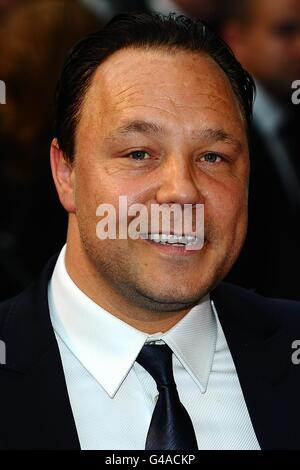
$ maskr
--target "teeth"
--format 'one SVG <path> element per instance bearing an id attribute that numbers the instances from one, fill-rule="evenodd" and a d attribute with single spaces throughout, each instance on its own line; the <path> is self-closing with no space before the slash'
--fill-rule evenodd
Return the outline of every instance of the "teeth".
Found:
<path id="1" fill-rule="evenodd" d="M 155 243 L 168 244 L 189 245 L 191 245 L 196 244 L 198 240 L 197 237 L 191 236 L 181 236 L 170 234 L 161 234 L 158 233 L 154 234 L 150 234 L 146 237 L 148 238 Z"/>

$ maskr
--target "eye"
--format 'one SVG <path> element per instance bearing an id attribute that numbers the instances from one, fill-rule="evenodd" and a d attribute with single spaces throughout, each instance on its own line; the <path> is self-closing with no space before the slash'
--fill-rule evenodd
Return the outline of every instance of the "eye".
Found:
<path id="1" fill-rule="evenodd" d="M 211 164 L 218 163 L 222 160 L 222 158 L 219 154 L 211 152 L 206 154 L 201 158 L 201 161 L 204 161 Z"/>
<path id="2" fill-rule="evenodd" d="M 132 158 L 131 159 L 140 161 L 141 160 L 145 160 L 147 155 L 149 158 L 149 154 L 145 151 L 141 150 L 137 150 L 132 152 L 128 155 Z"/>

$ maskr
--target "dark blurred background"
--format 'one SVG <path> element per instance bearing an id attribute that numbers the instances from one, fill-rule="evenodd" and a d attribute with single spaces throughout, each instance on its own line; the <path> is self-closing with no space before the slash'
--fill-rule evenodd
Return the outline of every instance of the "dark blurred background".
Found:
<path id="1" fill-rule="evenodd" d="M 66 238 L 67 217 L 60 205 L 51 178 L 49 162 L 49 148 L 53 132 L 53 102 L 55 85 L 65 56 L 72 45 L 84 35 L 100 28 L 115 14 L 122 11 L 154 11 L 163 13 L 176 12 L 204 20 L 224 38 L 245 68 L 254 76 L 257 87 L 253 126 L 250 137 L 251 159 L 251 171 L 249 201 L 249 232 L 242 254 L 227 279 L 268 296 L 300 299 L 300 277 L 297 270 L 300 265 L 300 119 L 300 106 L 292 103 L 293 82 L 300 79 L 300 0 L 73 0 L 0 0 L 0 79 L 6 83 L 6 104 L 0 104 L 0 142 L 1 146 L 0 175 L 0 299 L 4 299 L 17 293 L 32 281 L 50 256 L 61 248 Z"/>

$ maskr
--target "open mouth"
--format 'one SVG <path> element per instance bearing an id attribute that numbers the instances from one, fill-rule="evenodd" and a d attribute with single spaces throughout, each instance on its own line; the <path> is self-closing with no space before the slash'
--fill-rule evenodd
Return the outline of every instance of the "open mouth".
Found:
<path id="1" fill-rule="evenodd" d="M 191 247 L 195 246 L 200 244 L 200 238 L 192 235 L 178 235 L 174 234 L 156 233 L 148 233 L 150 234 L 145 234 L 140 237 L 145 239 L 157 244 L 166 245 L 170 245 L 184 248 Z"/>

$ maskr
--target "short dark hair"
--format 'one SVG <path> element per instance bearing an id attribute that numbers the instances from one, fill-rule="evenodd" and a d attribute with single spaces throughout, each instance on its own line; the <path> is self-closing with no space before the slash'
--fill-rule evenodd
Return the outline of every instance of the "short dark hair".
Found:
<path id="1" fill-rule="evenodd" d="M 172 51 L 181 50 L 204 53 L 211 57 L 227 75 L 244 115 L 245 119 L 249 126 L 252 116 L 252 110 L 255 88 L 253 80 L 236 59 L 232 51 L 204 22 L 172 13 L 166 16 L 158 14 L 138 13 L 134 14 L 123 13 L 116 16 L 102 29 L 89 35 L 76 44 L 66 59 L 56 89 L 56 111 L 55 132 L 59 146 L 69 160 L 73 160 L 75 149 L 75 137 L 76 127 L 79 121 L 82 102 L 97 68 L 103 61 L 115 52 L 126 48 L 161 49 Z"/>

